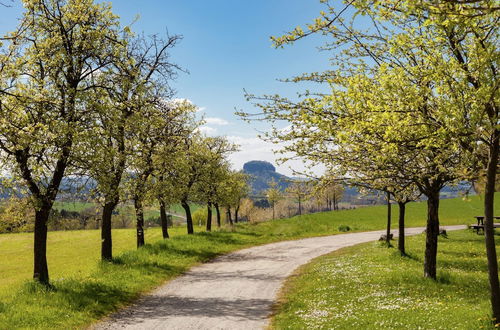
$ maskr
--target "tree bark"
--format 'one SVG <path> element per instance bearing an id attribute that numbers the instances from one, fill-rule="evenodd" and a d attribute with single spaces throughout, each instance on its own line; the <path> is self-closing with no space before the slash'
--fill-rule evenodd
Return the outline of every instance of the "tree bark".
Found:
<path id="1" fill-rule="evenodd" d="M 299 215 L 303 214 L 302 213 L 301 197 L 299 195 L 298 200 L 298 207 Z M 328 201 L 327 202 L 328 204 Z"/>
<path id="2" fill-rule="evenodd" d="M 33 277 L 35 281 L 37 281 L 42 284 L 47 285 L 49 284 L 49 277 L 47 261 L 46 255 L 47 239 L 47 222 L 49 217 L 51 206 L 42 205 L 40 209 L 35 211 L 35 218 L 34 241 L 34 273 Z"/>
<path id="3" fill-rule="evenodd" d="M 226 210 L 226 222 L 230 224 L 232 226 L 233 224 L 231 212 L 230 207 L 227 207 Z"/>
<path id="4" fill-rule="evenodd" d="M 116 206 L 118 202 L 116 199 L 105 202 L 102 211 L 101 239 L 101 259 L 104 261 L 112 261 L 112 213 Z"/>
<path id="5" fill-rule="evenodd" d="M 498 274 L 498 265 L 494 232 L 494 205 L 496 174 L 498 164 L 500 131 L 495 129 L 492 135 L 489 148 L 489 157 L 487 169 L 487 174 L 485 190 L 484 207 L 484 226 L 485 242 L 488 265 L 488 272 L 490 288 L 490 298 L 492 307 L 492 311 L 495 324 L 500 322 L 500 290 Z"/>
<path id="6" fill-rule="evenodd" d="M 221 220 L 220 211 L 218 203 L 214 203 L 214 206 L 216 210 L 216 215 L 217 225 L 219 229 L 221 226 Z"/>
<path id="7" fill-rule="evenodd" d="M 387 202 L 387 223 L 386 236 L 386 240 L 387 246 L 391 246 L 391 239 L 390 235 L 391 227 L 391 220 L 392 216 L 391 212 L 390 193 L 391 192 L 387 192 L 386 194 Z"/>
<path id="8" fill-rule="evenodd" d="M 235 209 L 235 213 L 234 222 L 237 223 L 238 223 L 239 219 L 238 220 L 238 216 L 240 205 L 238 204 Z"/>
<path id="9" fill-rule="evenodd" d="M 29 159 L 29 149 L 17 150 L 14 154 L 21 171 L 22 176 L 34 198 L 40 203 L 39 209 L 35 211 L 34 248 L 34 269 L 33 276 L 34 280 L 45 285 L 49 285 L 49 276 L 46 256 L 47 236 L 47 223 L 54 201 L 56 197 L 67 166 L 69 156 L 71 151 L 72 141 L 72 136 L 69 135 L 68 140 L 62 149 L 62 153 L 56 164 L 52 177 L 44 195 L 37 184 L 37 182 L 33 179 L 32 172 L 28 165 Z"/>
<path id="10" fill-rule="evenodd" d="M 398 244 L 398 248 L 402 256 L 406 255 L 405 250 L 405 211 L 406 203 L 404 202 L 398 202 L 399 210 L 399 223 L 398 225 L 399 229 Z"/>
<path id="11" fill-rule="evenodd" d="M 137 248 L 141 247 L 145 244 L 144 233 L 144 216 L 142 200 L 138 197 L 134 198 L 134 204 L 136 213 L 136 217 L 137 239 Z"/>
<path id="12" fill-rule="evenodd" d="M 207 204 L 207 214 L 206 227 L 206 231 L 209 232 L 211 231 L 212 223 L 212 204 L 213 203 L 209 202 Z"/>
<path id="13" fill-rule="evenodd" d="M 424 266 L 424 277 L 436 279 L 436 274 L 437 252 L 438 246 L 439 224 L 439 193 L 440 189 L 432 189 L 426 194 L 428 199 L 427 202 L 428 214 L 427 218 L 426 235 L 426 244 Z"/>
<path id="14" fill-rule="evenodd" d="M 159 198 L 160 210 L 160 214 L 162 233 L 163 239 L 167 239 L 169 238 L 168 227 L 168 219 L 166 211 L 166 205 L 165 201 L 161 198 Z"/>
<path id="15" fill-rule="evenodd" d="M 184 208 L 186 216 L 187 229 L 187 233 L 189 234 L 193 234 L 194 232 L 192 217 L 190 208 L 189 204 L 186 199 L 183 199 L 181 202 L 181 206 Z"/>

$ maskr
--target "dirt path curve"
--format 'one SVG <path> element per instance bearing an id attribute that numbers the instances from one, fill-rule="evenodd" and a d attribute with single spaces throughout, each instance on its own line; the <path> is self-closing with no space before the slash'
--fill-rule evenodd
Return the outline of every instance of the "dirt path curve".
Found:
<path id="1" fill-rule="evenodd" d="M 261 329 L 267 325 L 271 307 L 284 280 L 299 266 L 314 258 L 341 248 L 365 242 L 377 240 L 384 231 L 373 231 L 312 238 L 274 243 L 245 249 L 219 257 L 210 262 L 194 267 L 184 275 L 173 280 L 141 299 L 135 304 L 115 314 L 109 319 L 95 326 L 96 329 L 229 329 Z M 420 234 L 425 228 L 407 228 L 406 235 Z M 464 229 L 466 226 L 448 226 L 443 228 L 450 230 Z"/>

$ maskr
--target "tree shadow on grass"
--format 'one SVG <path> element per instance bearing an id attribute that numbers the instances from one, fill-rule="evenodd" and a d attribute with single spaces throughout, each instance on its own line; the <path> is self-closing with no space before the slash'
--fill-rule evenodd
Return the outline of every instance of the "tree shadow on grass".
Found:
<path id="1" fill-rule="evenodd" d="M 120 305 L 130 302 L 137 298 L 138 294 L 114 285 L 108 285 L 101 282 L 79 281 L 78 280 L 66 281 L 58 286 L 58 294 L 65 303 L 68 308 L 76 312 L 83 311 L 90 314 L 94 317 L 98 318 L 117 310 Z"/>
<path id="2" fill-rule="evenodd" d="M 168 246 L 162 245 L 146 245 L 142 248 L 146 250 L 148 254 L 171 259 L 173 258 L 182 257 L 194 258 L 199 261 L 206 261 L 211 259 L 221 254 L 221 252 L 203 250 L 199 249 L 188 248 L 180 248 L 172 245 Z"/>
<path id="3" fill-rule="evenodd" d="M 186 267 L 182 267 L 173 265 L 168 262 L 169 261 L 168 257 L 162 260 L 154 260 L 142 258 L 141 256 L 130 256 L 124 255 L 114 259 L 112 263 L 106 264 L 101 264 L 101 272 L 106 273 L 112 273 L 105 268 L 110 266 L 112 267 L 119 268 L 134 269 L 149 273 L 175 274 L 179 274 L 185 271 Z M 113 271 L 119 271 L 117 268 Z"/>
<path id="4" fill-rule="evenodd" d="M 393 252 L 394 256 L 398 256 L 402 258 L 403 259 L 408 260 L 417 261 L 417 262 L 422 260 L 422 258 L 417 256 L 416 254 L 405 251 L 405 253 L 404 254 L 400 253 L 402 252 L 398 250 Z"/>

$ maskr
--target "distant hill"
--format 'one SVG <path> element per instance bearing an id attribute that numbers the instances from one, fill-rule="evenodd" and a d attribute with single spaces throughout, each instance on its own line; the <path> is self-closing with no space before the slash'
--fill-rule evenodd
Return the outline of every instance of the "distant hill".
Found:
<path id="1" fill-rule="evenodd" d="M 245 163 L 243 167 L 243 172 L 250 176 L 250 185 L 252 189 L 252 195 L 262 195 L 264 191 L 269 188 L 269 182 L 274 179 L 278 184 L 278 185 L 281 190 L 285 190 L 290 184 L 293 179 L 286 176 L 282 174 L 276 172 L 276 168 L 270 163 L 266 161 L 261 161 L 256 160 Z"/>

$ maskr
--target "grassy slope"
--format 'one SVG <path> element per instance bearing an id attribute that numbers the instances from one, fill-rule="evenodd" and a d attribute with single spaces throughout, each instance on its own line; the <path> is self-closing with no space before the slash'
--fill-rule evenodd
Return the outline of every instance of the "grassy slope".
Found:
<path id="1" fill-rule="evenodd" d="M 389 249 L 378 243 L 368 243 L 344 249 L 316 259 L 311 263 L 303 266 L 296 272 L 296 276 L 290 277 L 285 285 L 280 302 L 276 307 L 272 327 L 278 329 L 404 329 L 469 329 L 492 328 L 489 318 L 490 311 L 486 259 L 484 249 L 484 236 L 467 231 L 450 232 L 448 239 L 440 237 L 438 261 L 438 282 L 423 278 L 423 253 L 425 245 L 424 235 L 408 238 L 409 257 L 401 257 L 396 249 Z"/>
<path id="2" fill-rule="evenodd" d="M 318 214 L 258 224 L 237 225 L 235 232 L 223 231 L 211 234 L 183 235 L 184 228 L 174 229 L 174 238 L 167 242 L 161 242 L 159 229 L 150 229 L 146 234 L 146 241 L 156 243 L 134 252 L 135 239 L 133 230 L 114 230 L 114 251 L 115 255 L 131 250 L 118 259 L 121 263 L 102 265 L 98 263 L 99 249 L 99 231 L 49 232 L 48 254 L 49 270 L 56 290 L 47 295 L 39 292 L 32 294 L 33 285 L 23 283 L 31 277 L 32 234 L 0 235 L 0 279 L 0 325 L 6 324 L 10 327 L 45 327 L 49 326 L 66 327 L 86 324 L 114 310 L 119 306 L 130 301 L 139 294 L 184 271 L 196 263 L 205 261 L 217 255 L 248 246 L 287 239 L 338 233 L 338 226 L 344 224 L 358 231 L 381 229 L 385 223 L 385 207 L 373 207 L 354 210 Z M 446 200 L 442 202 L 442 224 L 471 223 L 473 215 L 480 214 L 481 202 L 477 197 L 468 202 L 457 200 Z M 409 226 L 422 226 L 425 222 L 425 203 L 414 203 L 408 208 Z M 35 301 L 44 306 L 39 309 Z"/>

